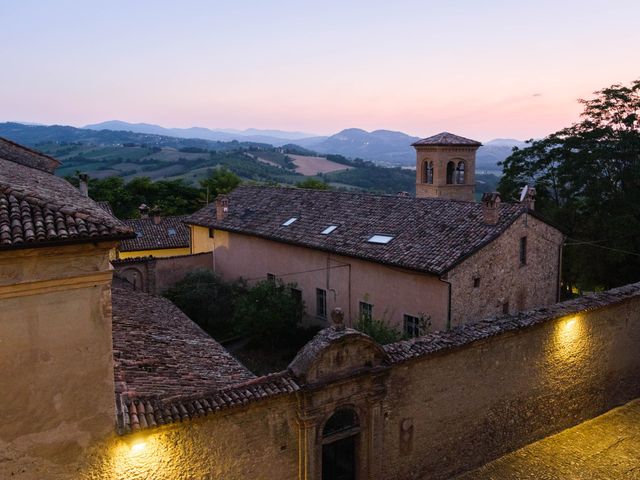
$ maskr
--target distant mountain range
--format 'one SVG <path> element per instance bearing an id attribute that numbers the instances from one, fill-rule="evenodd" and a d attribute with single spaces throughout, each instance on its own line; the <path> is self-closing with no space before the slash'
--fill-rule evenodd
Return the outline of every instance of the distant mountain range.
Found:
<path id="1" fill-rule="evenodd" d="M 230 129 L 211 129 L 199 127 L 185 128 L 167 128 L 157 125 L 142 123 L 136 124 L 115 120 L 89 125 L 81 129 L 63 126 L 46 127 L 32 124 L 29 129 L 15 128 L 19 123 L 5 123 L 0 135 L 13 125 L 14 133 L 27 144 L 48 141 L 80 141 L 96 143 L 139 142 L 168 147 L 198 146 L 204 148 L 220 147 L 219 142 L 235 142 L 269 144 L 277 147 L 294 144 L 308 150 L 322 154 L 338 154 L 350 158 L 359 158 L 388 166 L 413 166 L 415 162 L 415 151 L 410 145 L 420 138 L 400 132 L 385 130 L 378 130 L 370 132 L 356 128 L 349 128 L 330 136 L 314 136 L 302 132 L 250 129 L 242 131 Z M 478 151 L 476 166 L 478 170 L 498 170 L 497 163 L 505 159 L 512 151 L 513 147 L 524 147 L 526 143 L 513 139 L 496 139 L 485 143 Z"/>
<path id="2" fill-rule="evenodd" d="M 87 125 L 83 129 L 125 131 L 182 138 L 196 138 L 214 141 L 221 141 L 226 142 L 235 140 L 240 141 L 259 143 L 265 143 L 278 146 L 289 143 L 293 140 L 304 139 L 315 136 L 309 133 L 272 130 L 247 129 L 243 131 L 231 129 L 210 129 L 202 127 L 180 128 L 166 128 L 158 125 L 142 123 L 131 123 L 115 120 L 95 124 Z"/>

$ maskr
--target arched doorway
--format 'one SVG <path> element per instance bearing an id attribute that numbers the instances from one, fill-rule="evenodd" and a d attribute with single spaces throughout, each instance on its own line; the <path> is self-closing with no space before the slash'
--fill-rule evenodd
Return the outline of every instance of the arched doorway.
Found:
<path id="1" fill-rule="evenodd" d="M 360 430 L 359 420 L 356 412 L 348 407 L 336 411 L 325 424 L 322 435 L 322 480 L 357 480 L 357 455 L 358 437 Z"/>

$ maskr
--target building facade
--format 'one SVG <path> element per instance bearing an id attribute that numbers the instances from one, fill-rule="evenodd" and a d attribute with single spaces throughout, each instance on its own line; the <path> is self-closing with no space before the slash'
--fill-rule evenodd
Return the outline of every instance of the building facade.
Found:
<path id="1" fill-rule="evenodd" d="M 305 303 L 308 320 L 325 324 L 332 307 L 342 308 L 351 324 L 364 315 L 381 319 L 413 336 L 430 329 L 443 330 L 498 313 L 508 313 L 557 302 L 559 265 L 563 235 L 524 204 L 491 203 L 491 198 L 479 203 L 427 198 L 415 198 L 278 188 L 242 186 L 224 198 L 225 206 L 212 204 L 186 219 L 190 227 L 213 233 L 213 269 L 228 281 L 243 278 L 249 281 L 276 279 L 295 284 L 296 293 Z"/>

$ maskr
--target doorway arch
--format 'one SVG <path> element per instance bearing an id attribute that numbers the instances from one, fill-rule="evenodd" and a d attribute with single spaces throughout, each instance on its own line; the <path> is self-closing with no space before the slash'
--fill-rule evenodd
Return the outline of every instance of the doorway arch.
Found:
<path id="1" fill-rule="evenodd" d="M 326 421 L 322 433 L 322 480 L 357 480 L 357 452 L 360 429 L 360 423 L 356 411 L 351 408 L 340 408 Z"/>

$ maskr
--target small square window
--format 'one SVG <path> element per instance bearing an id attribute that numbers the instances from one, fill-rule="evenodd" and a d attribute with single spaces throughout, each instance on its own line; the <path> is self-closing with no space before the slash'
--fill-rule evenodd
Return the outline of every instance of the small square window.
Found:
<path id="1" fill-rule="evenodd" d="M 420 322 L 420 318 L 416 316 L 405 314 L 403 320 L 403 331 L 405 335 L 412 338 L 420 336 L 422 334 L 421 329 Z"/>
<path id="2" fill-rule="evenodd" d="M 502 306 L 502 313 L 505 314 L 509 314 L 509 302 L 507 301 L 508 302 L 504 302 Z"/>
<path id="3" fill-rule="evenodd" d="M 143 232 L 139 231 L 134 232 L 136 233 L 136 237 L 139 238 L 143 237 Z"/>
<path id="4" fill-rule="evenodd" d="M 177 232 L 176 233 L 176 229 L 172 228 L 169 228 L 167 231 L 168 235 L 171 236 L 175 236 Z"/>
<path id="5" fill-rule="evenodd" d="M 267 273 L 267 280 L 275 283 L 276 279 L 276 275 L 271 273 Z"/>
<path id="6" fill-rule="evenodd" d="M 283 223 L 282 222 L 282 226 L 289 226 L 294 223 L 297 219 L 297 217 L 293 217 L 287 220 Z"/>
<path id="7" fill-rule="evenodd" d="M 214 230 L 213 228 L 209 228 L 209 238 L 214 238 Z"/>
<path id="8" fill-rule="evenodd" d="M 327 313 L 326 290 L 321 289 L 317 288 L 316 291 L 316 316 L 320 318 L 326 319 Z"/>
<path id="9" fill-rule="evenodd" d="M 373 316 L 372 313 L 373 309 L 373 305 L 369 303 L 360 301 L 362 302 L 359 302 L 359 315 L 360 319 L 362 319 L 371 320 Z"/>
<path id="10" fill-rule="evenodd" d="M 480 277 L 474 277 L 473 280 L 473 287 L 475 288 L 479 288 L 480 286 Z"/>

